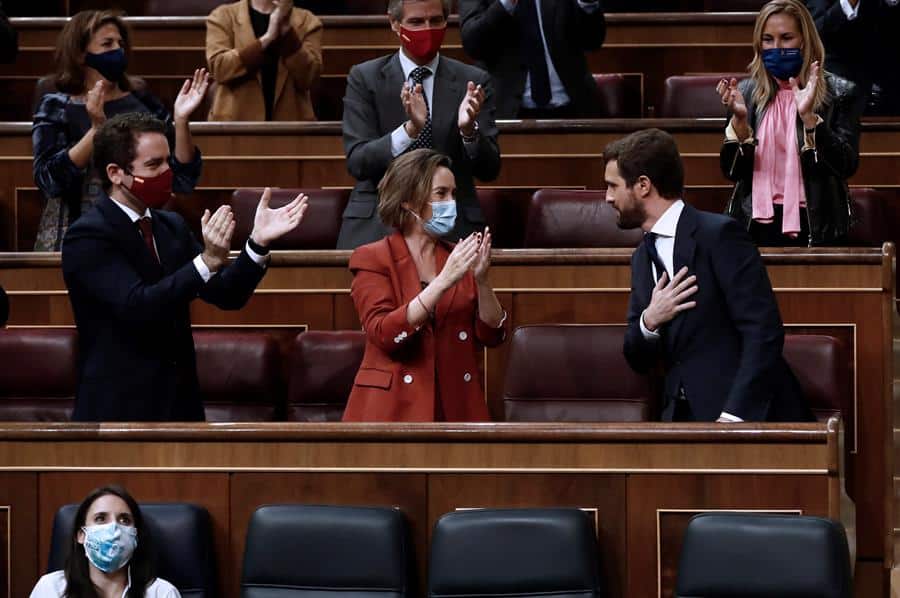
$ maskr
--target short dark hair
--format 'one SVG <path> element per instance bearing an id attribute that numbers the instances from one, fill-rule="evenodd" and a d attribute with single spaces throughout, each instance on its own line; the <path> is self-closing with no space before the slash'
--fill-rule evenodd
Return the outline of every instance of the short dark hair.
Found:
<path id="1" fill-rule="evenodd" d="M 612 142 L 604 149 L 604 162 L 616 161 L 619 172 L 628 187 L 633 187 L 640 176 L 646 176 L 651 182 L 661 196 L 668 199 L 676 199 L 682 197 L 684 184 L 684 167 L 675 140 L 670 134 L 659 129 L 653 128 L 635 132 L 625 137 Z"/>
<path id="2" fill-rule="evenodd" d="M 388 5 L 387 12 L 390 18 L 396 21 L 401 21 L 403 16 L 403 4 L 418 1 L 424 1 L 422 0 L 389 0 Z M 441 0 L 444 16 L 445 18 L 449 16 L 451 9 L 451 0 Z"/>
<path id="3" fill-rule="evenodd" d="M 430 148 L 420 148 L 403 154 L 392 161 L 378 185 L 378 213 L 383 223 L 402 231 L 411 217 L 401 203 L 408 202 L 411 210 L 417 213 L 421 211 L 424 205 L 430 200 L 434 175 L 439 167 L 452 168 L 452 160 L 447 156 Z"/>
<path id="4" fill-rule="evenodd" d="M 109 191 L 112 185 L 106 172 L 106 165 L 115 163 L 124 169 L 128 169 L 135 158 L 138 135 L 145 133 L 155 133 L 166 134 L 166 124 L 149 113 L 134 113 L 118 114 L 107 121 L 96 131 L 94 138 L 93 160 L 96 167 L 99 172 L 104 190 Z"/>

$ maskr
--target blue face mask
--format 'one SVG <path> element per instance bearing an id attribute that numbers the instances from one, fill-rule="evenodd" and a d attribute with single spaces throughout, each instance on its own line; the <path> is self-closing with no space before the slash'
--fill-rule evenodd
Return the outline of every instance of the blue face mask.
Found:
<path id="1" fill-rule="evenodd" d="M 762 59 L 765 67 L 769 74 L 778 79 L 783 81 L 787 81 L 792 77 L 796 77 L 800 72 L 802 68 L 804 59 L 802 50 L 798 48 L 773 48 L 762 51 Z"/>
<path id="2" fill-rule="evenodd" d="M 109 573 L 119 570 L 129 562 L 137 546 L 137 531 L 135 527 L 113 523 L 83 527 L 82 530 L 85 534 L 84 547 L 87 558 L 98 570 Z"/>
<path id="3" fill-rule="evenodd" d="M 127 67 L 127 59 L 123 48 L 117 49 L 97 54 L 93 53 L 87 53 L 85 59 L 85 64 L 90 67 L 96 70 L 106 79 L 112 82 L 118 82 L 124 73 Z"/>
<path id="4" fill-rule="evenodd" d="M 451 232 L 455 224 L 457 213 L 455 200 L 447 200 L 449 201 L 431 202 L 432 214 L 428 221 L 422 222 L 423 228 L 430 234 L 436 237 L 443 237 Z M 411 211 L 414 216 L 421 221 L 421 217 Z"/>

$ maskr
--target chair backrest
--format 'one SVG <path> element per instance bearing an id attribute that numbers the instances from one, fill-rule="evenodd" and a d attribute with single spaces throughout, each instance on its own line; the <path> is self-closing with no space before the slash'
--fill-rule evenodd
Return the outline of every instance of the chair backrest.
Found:
<path id="1" fill-rule="evenodd" d="M 849 598 L 852 594 L 849 552 L 845 531 L 839 523 L 824 518 L 788 515 L 729 513 L 703 513 L 692 518 L 684 536 L 676 590 L 676 598 L 716 597 L 793 598 L 812 596 L 819 598 Z"/>
<path id="2" fill-rule="evenodd" d="M 587 190 L 539 189 L 533 196 L 528 209 L 524 246 L 528 248 L 579 248 L 602 247 L 634 247 L 641 242 L 642 236 L 640 229 L 622 230 L 617 226 L 617 212 L 605 202 L 605 190 Z"/>
<path id="3" fill-rule="evenodd" d="M 662 118 L 724 118 L 726 110 L 715 90 L 717 82 L 723 78 L 735 78 L 739 80 L 746 78 L 747 73 L 723 73 L 721 74 L 670 76 L 665 80 L 663 100 L 658 116 Z"/>
<path id="4" fill-rule="evenodd" d="M 342 214 L 349 197 L 349 190 L 331 189 L 273 189 L 270 206 L 277 209 L 291 201 L 301 192 L 309 196 L 309 204 L 302 224 L 294 230 L 272 243 L 272 249 L 290 249 L 297 250 L 320 249 L 335 249 L 342 219 Z M 232 241 L 232 248 L 237 249 L 242 248 L 252 230 L 255 214 L 263 189 L 242 188 L 234 191 L 232 198 L 232 207 L 235 216 L 236 226 Z"/>
<path id="5" fill-rule="evenodd" d="M 889 220 L 885 203 L 889 201 L 884 192 L 871 188 L 852 188 L 851 192 L 852 208 L 854 221 L 850 230 L 848 240 L 852 245 L 878 246 L 891 239 L 889 228 Z"/>
<path id="6" fill-rule="evenodd" d="M 478 188 L 477 196 L 486 225 L 490 227 L 492 238 L 492 248 L 521 248 L 523 244 L 527 215 L 529 207 L 531 192 L 523 189 L 494 189 Z"/>
<path id="7" fill-rule="evenodd" d="M 284 403 L 284 385 L 282 381 L 279 349 L 276 341 L 268 334 L 261 332 L 242 332 L 194 330 L 193 335 L 196 352 L 198 381 L 207 421 L 273 421 L 282 414 Z"/>
<path id="8" fill-rule="evenodd" d="M 340 421 L 365 349 L 365 334 L 360 331 L 309 331 L 297 335 L 291 355 L 287 405 L 287 421 Z"/>
<path id="9" fill-rule="evenodd" d="M 626 422 L 649 421 L 654 415 L 657 402 L 649 378 L 634 373 L 625 360 L 622 351 L 625 327 L 594 325 L 533 325 L 516 328 L 512 336 L 503 393 L 506 421 L 561 421 Z"/>
<path id="10" fill-rule="evenodd" d="M 484 598 L 494 596 L 508 598 L 535 596 L 558 598 L 591 598 L 602 594 L 595 530 L 587 514 L 577 509 L 484 509 L 454 512 L 443 515 L 435 524 L 431 540 L 428 587 L 428 598 L 477 597 Z"/>
<path id="11" fill-rule="evenodd" d="M 318 598 L 325 595 L 336 598 L 403 598 L 411 593 L 412 557 L 405 517 L 400 510 L 389 508 L 297 505 L 271 505 L 258 508 L 252 516 L 247 533 L 241 584 L 241 598 Z"/>
<path id="12" fill-rule="evenodd" d="M 206 16 L 216 7 L 228 1 L 229 0 L 145 0 L 144 5 L 143 16 Z"/>
<path id="13" fill-rule="evenodd" d="M 596 105 L 597 118 L 624 118 L 628 116 L 625 77 L 621 74 L 592 74 L 596 87 Z"/>
<path id="14" fill-rule="evenodd" d="M 836 337 L 812 334 L 790 334 L 786 336 L 782 354 L 800 383 L 806 400 L 819 421 L 825 421 L 833 415 L 840 414 L 850 441 L 854 427 L 854 404 L 852 366 L 850 354 L 844 343 Z"/>
<path id="15" fill-rule="evenodd" d="M 77 333 L 75 329 L 65 328 L 0 328 L 0 362 L 7 365 L 0 368 L 0 421 L 70 421 L 77 387 Z M 9 364 L 17 364 L 13 368 Z"/>
<path id="16" fill-rule="evenodd" d="M 216 566 L 212 538 L 211 519 L 207 510 L 200 506 L 187 503 L 141 503 L 140 508 L 146 522 L 152 541 L 157 567 L 157 575 L 177 587 L 183 598 L 214 598 L 219 595 L 216 591 Z M 71 504 L 60 507 L 54 518 L 47 572 L 62 569 L 70 549 L 70 540 L 78 505 Z"/>

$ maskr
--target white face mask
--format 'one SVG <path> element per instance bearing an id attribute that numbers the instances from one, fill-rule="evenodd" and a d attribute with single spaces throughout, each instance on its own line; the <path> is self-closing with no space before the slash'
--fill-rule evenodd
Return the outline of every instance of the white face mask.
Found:
<path id="1" fill-rule="evenodd" d="M 110 573 L 119 570 L 129 562 L 137 546 L 137 531 L 135 527 L 122 525 L 116 522 L 112 523 L 81 527 L 85 535 L 84 547 L 87 558 L 96 568 L 106 573 Z"/>
<path id="2" fill-rule="evenodd" d="M 442 237 L 450 233 L 453 229 L 457 216 L 456 201 L 452 199 L 444 201 L 436 202 L 430 202 L 432 214 L 428 221 L 423 221 L 420 216 L 411 210 L 409 210 L 422 224 L 423 227 L 427 232 L 436 237 Z"/>

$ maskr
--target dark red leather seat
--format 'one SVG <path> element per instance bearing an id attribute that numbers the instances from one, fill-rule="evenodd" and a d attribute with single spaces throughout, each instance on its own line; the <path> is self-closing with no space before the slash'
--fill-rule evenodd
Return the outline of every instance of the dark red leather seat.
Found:
<path id="1" fill-rule="evenodd" d="M 503 394 L 506 421 L 533 421 L 631 422 L 648 421 L 657 417 L 657 400 L 649 378 L 634 373 L 625 360 L 622 351 L 625 326 L 581 325 L 534 325 L 517 328 L 512 337 Z"/>
<path id="2" fill-rule="evenodd" d="M 278 345 L 270 335 L 260 332 L 239 332 L 212 330 L 195 330 L 193 334 L 197 358 L 197 370 L 200 393 L 203 400 L 207 421 L 271 421 L 283 418 L 284 398 L 284 387 L 281 374 L 281 363 Z"/>
<path id="3" fill-rule="evenodd" d="M 597 112 L 597 118 L 625 118 L 629 116 L 628 111 L 625 77 L 621 74 L 593 74 L 593 78 L 597 86 L 596 94 Z"/>
<path id="4" fill-rule="evenodd" d="M 290 250 L 335 249 L 342 219 L 342 214 L 349 197 L 349 190 L 341 189 L 273 189 L 270 207 L 277 208 L 285 205 L 302 192 L 309 196 L 309 204 L 303 221 L 296 229 L 272 243 L 272 249 Z M 235 216 L 236 226 L 231 247 L 236 250 L 242 248 L 252 230 L 256 210 L 263 189 L 244 188 L 235 190 L 232 197 L 232 207 Z"/>
<path id="5" fill-rule="evenodd" d="M 663 101 L 658 114 L 659 118 L 725 118 L 726 110 L 715 88 L 721 78 L 735 78 L 740 80 L 748 76 L 744 73 L 722 73 L 722 74 L 671 76 L 665 80 Z"/>
<path id="6" fill-rule="evenodd" d="M 605 190 L 575 190 L 541 189 L 533 195 L 528 212 L 524 244 L 525 248 L 579 248 L 602 247 L 635 247 L 642 239 L 641 229 L 625 230 L 618 229 L 616 211 L 605 202 Z"/>
<path id="7" fill-rule="evenodd" d="M 852 188 L 851 194 L 854 222 L 850 231 L 848 240 L 852 245 L 875 246 L 880 247 L 884 242 L 890 240 L 886 205 L 887 199 L 884 192 L 870 188 Z"/>
<path id="8" fill-rule="evenodd" d="M 490 228 L 492 236 L 492 248 L 521 248 L 523 244 L 525 226 L 531 193 L 527 190 L 517 189 L 482 189 L 477 189 L 477 195 L 486 224 Z"/>
<path id="9" fill-rule="evenodd" d="M 0 330 L 0 391 L 0 421 L 70 421 L 77 387 L 77 331 L 73 328 L 15 328 Z"/>
<path id="10" fill-rule="evenodd" d="M 309 421 L 313 422 L 340 421 L 365 349 L 365 334 L 360 331 L 308 331 L 297 336 L 292 352 L 287 404 L 287 421 Z"/>
<path id="11" fill-rule="evenodd" d="M 783 355 L 802 386 L 807 401 L 818 420 L 823 421 L 836 414 L 840 414 L 849 442 L 852 438 L 854 429 L 854 389 L 851 364 L 849 352 L 842 341 L 832 336 L 809 334 L 787 334 L 785 338 Z"/>

